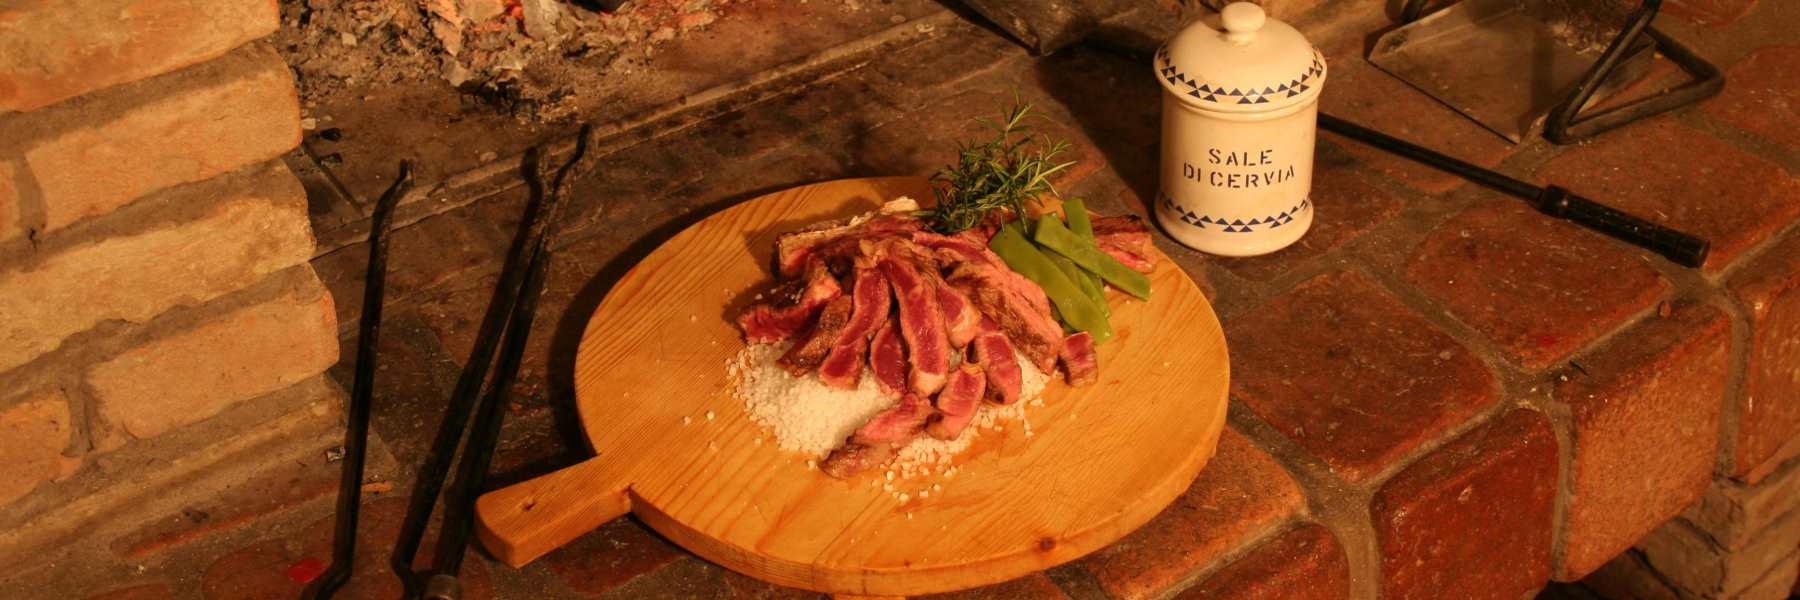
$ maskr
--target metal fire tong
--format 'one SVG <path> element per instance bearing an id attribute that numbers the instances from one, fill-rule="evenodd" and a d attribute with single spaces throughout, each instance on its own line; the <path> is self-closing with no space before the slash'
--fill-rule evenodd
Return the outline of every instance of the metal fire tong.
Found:
<path id="1" fill-rule="evenodd" d="M 390 563 L 404 584 L 406 599 L 457 600 L 462 592 L 457 578 L 473 527 L 474 500 L 481 492 L 529 335 L 555 243 L 555 224 L 575 174 L 592 169 L 587 153 L 595 134 L 592 127 L 584 125 L 571 158 L 551 175 L 541 147 L 528 153 L 528 176 L 534 198 L 485 315 L 468 362 L 449 401 L 443 423 L 419 475 Z M 370 253 L 352 394 L 348 409 L 345 449 L 336 515 L 332 564 L 302 595 L 304 599 L 328 600 L 349 580 L 352 569 L 384 291 L 390 226 L 395 205 L 412 186 L 411 163 L 403 161 L 396 181 L 380 199 L 371 218 Z M 445 502 L 446 509 L 431 570 L 426 574 L 413 570 L 414 560 L 464 434 L 457 480 Z M 487 383 L 490 364 L 497 374 Z"/>
<path id="2" fill-rule="evenodd" d="M 1662 0 L 1645 0 L 1601 49 L 1613 24 L 1599 0 L 1464 0 L 1420 18 L 1430 0 L 1407 0 L 1402 12 L 1406 24 L 1381 36 L 1368 58 L 1374 64 L 1516 144 L 1541 124 L 1545 137 L 1558 144 L 1575 142 L 1634 121 L 1697 102 L 1720 92 L 1724 83 L 1718 70 L 1689 49 L 1650 26 Z M 1689 83 L 1587 116 L 1578 116 L 1595 98 L 1603 98 L 1642 78 L 1653 56 L 1660 53 L 1693 78 Z"/>
<path id="3" fill-rule="evenodd" d="M 332 564 L 302 595 L 307 598 L 329 599 L 347 582 L 351 573 L 364 471 L 378 341 L 384 295 L 389 236 L 393 212 L 399 200 L 412 186 L 411 163 L 402 160 L 396 179 L 378 201 L 372 216 L 369 238 L 369 255 L 352 391 L 347 411 L 347 423 L 335 521 Z"/>
<path id="4" fill-rule="evenodd" d="M 595 134 L 593 127 L 584 125 L 571 158 L 551 175 L 542 147 L 528 153 L 527 170 L 534 200 L 500 278 L 465 367 L 450 398 L 442 424 L 419 475 L 389 564 L 405 585 L 405 599 L 458 600 L 462 592 L 458 576 L 474 524 L 474 504 L 483 487 L 511 393 L 530 332 L 555 243 L 557 221 L 576 172 L 585 172 L 593 167 L 588 152 Z M 445 500 L 445 511 L 430 572 L 420 573 L 412 567 L 432 513 L 447 478 L 450 462 L 466 432 L 456 480 Z M 485 393 L 481 393 L 490 363 L 496 372 Z"/>

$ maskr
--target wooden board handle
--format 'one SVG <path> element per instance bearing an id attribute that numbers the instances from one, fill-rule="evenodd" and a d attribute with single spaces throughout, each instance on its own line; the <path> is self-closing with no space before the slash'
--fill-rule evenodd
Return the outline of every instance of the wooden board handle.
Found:
<path id="1" fill-rule="evenodd" d="M 626 480 L 616 476 L 611 464 L 599 458 L 591 458 L 585 461 L 557 471 L 482 495 L 476 502 L 477 533 L 480 540 L 490 553 L 509 566 L 519 567 L 628 512 L 630 508 Z"/>

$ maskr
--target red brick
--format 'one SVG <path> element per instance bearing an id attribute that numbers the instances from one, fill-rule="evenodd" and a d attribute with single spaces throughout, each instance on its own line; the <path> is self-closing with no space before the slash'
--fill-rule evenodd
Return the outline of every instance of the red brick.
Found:
<path id="1" fill-rule="evenodd" d="M 199 181 L 252 164 L 276 158 L 299 143 L 298 106 L 290 71 L 277 53 L 266 48 L 250 48 L 194 70 L 103 93 L 90 101 L 25 116 L 40 133 L 22 148 L 26 166 L 36 180 L 46 212 L 46 232 L 88 217 L 107 213 L 142 196 L 174 185 Z"/>
<path id="2" fill-rule="evenodd" d="M 289 577 L 289 568 L 304 560 L 330 564 L 334 520 L 327 515 L 297 533 L 258 540 L 216 560 L 204 570 L 201 579 L 202 596 L 208 600 L 259 600 L 299 597 L 306 584 Z M 402 585 L 389 566 L 389 557 L 406 509 L 406 500 L 398 496 L 364 501 L 357 529 L 357 545 L 351 578 L 335 597 L 347 600 L 402 598 Z M 467 600 L 483 600 L 495 597 L 485 561 L 471 547 L 465 557 L 459 579 Z M 429 564 L 437 531 L 435 527 L 428 531 L 417 565 L 424 568 Z"/>
<path id="3" fill-rule="evenodd" d="M 1313 524 L 1306 524 L 1260 546 L 1250 554 L 1236 560 L 1180 595 L 1177 600 L 1237 599 L 1249 600 L 1334 600 L 1350 598 L 1350 578 L 1346 557 L 1336 538 L 1326 528 Z"/>
<path id="4" fill-rule="evenodd" d="M 1569 498 L 1564 513 L 1564 547 L 1556 578 L 1567 581 L 1583 577 L 1680 512 L 1708 488 L 1716 461 L 1719 418 L 1728 370 L 1729 322 L 1720 312 L 1707 306 L 1678 308 L 1669 318 L 1654 318 L 1621 334 L 1601 349 L 1579 359 L 1582 370 L 1569 369 L 1556 377 L 1555 398 L 1568 406 L 1573 422 Z"/>
<path id="5" fill-rule="evenodd" d="M 1453 315 L 1479 332 L 1528 368 L 1541 369 L 1625 322 L 1627 318 L 1647 308 L 1665 293 L 1670 284 L 1645 262 L 1602 236 L 1542 215 L 1519 202 L 1500 200 L 1464 211 L 1432 231 L 1408 259 L 1407 279 L 1444 303 Z"/>
<path id="6" fill-rule="evenodd" d="M 1756 4 L 1758 0 L 1670 0 L 1663 5 L 1662 12 L 1680 16 L 1701 25 L 1722 27 L 1733 23 L 1747 14 Z"/>
<path id="7" fill-rule="evenodd" d="M 1687 597 L 1720 598 L 1737 598 L 1770 570 L 1785 566 L 1800 546 L 1800 511 L 1791 511 L 1763 531 L 1757 532 L 1752 540 L 1742 548 L 1727 550 L 1721 548 L 1704 533 L 1682 520 L 1674 520 L 1647 535 L 1637 547 L 1665 580 L 1686 593 Z"/>
<path id="8" fill-rule="evenodd" d="M 1485 366 L 1466 349 L 1355 272 L 1333 272 L 1313 278 L 1260 307 L 1232 319 L 1227 328 L 1233 364 L 1232 394 L 1275 428 L 1330 466 L 1334 472 L 1354 483 L 1365 480 L 1495 402 L 1495 382 Z"/>
<path id="9" fill-rule="evenodd" d="M 87 600 L 171 600 L 174 596 L 167 584 L 157 583 L 133 586 L 93 596 Z"/>
<path id="10" fill-rule="evenodd" d="M 1221 436 L 1217 452 L 1187 492 L 1136 532 L 1080 561 L 1096 578 L 1102 588 L 1117 599 L 1157 598 L 1171 588 L 1300 510 L 1304 501 L 1300 490 L 1276 460 L 1228 427 Z"/>
<path id="11" fill-rule="evenodd" d="M 1381 559 L 1382 598 L 1519 598 L 1548 581 L 1553 499 L 1557 484 L 1557 444 L 1543 415 L 1523 408 L 1512 410 L 1428 455 L 1387 482 L 1376 496 L 1371 508 Z"/>
<path id="12" fill-rule="evenodd" d="M 1744 485 L 1728 480 L 1718 481 L 1695 503 L 1682 513 L 1682 517 L 1724 550 L 1735 551 L 1747 546 L 1757 535 L 1768 529 L 1775 520 L 1793 510 L 1800 509 L 1800 466 L 1792 466 L 1755 485 Z"/>
<path id="13" fill-rule="evenodd" d="M 283 291 L 280 297 L 226 314 L 192 328 L 159 337 L 88 369 L 85 376 L 103 418 L 139 439 L 156 436 L 169 429 L 208 418 L 238 402 L 278 390 L 323 372 L 338 360 L 338 344 L 331 298 L 307 269 L 302 279 Z"/>
<path id="14" fill-rule="evenodd" d="M 1719 96 L 1702 104 L 1708 112 L 1738 127 L 1789 149 L 1800 148 L 1800 129 L 1793 126 L 1800 118 L 1800 72 L 1791 67 L 1800 63 L 1800 46 L 1770 46 L 1757 49 L 1726 71 L 1725 89 Z"/>
<path id="15" fill-rule="evenodd" d="M 1738 405 L 1732 474 L 1753 484 L 1769 471 L 1758 468 L 1780 455 L 1783 445 L 1800 436 L 1800 237 L 1793 237 L 1772 248 L 1733 277 L 1730 287 L 1750 318 L 1751 338 L 1744 391 Z"/>
<path id="16" fill-rule="evenodd" d="M 1366 60 L 1362 48 L 1363 40 L 1359 37 L 1352 42 L 1324 50 L 1329 66 L 1325 90 L 1319 100 L 1322 111 L 1405 140 L 1449 153 L 1463 160 L 1485 167 L 1493 167 L 1514 151 L 1514 145 L 1401 80 L 1382 71 Z M 1376 169 L 1417 189 L 1434 194 L 1446 192 L 1463 185 L 1463 179 L 1334 134 L 1320 132 L 1320 138 L 1342 146 Z"/>
<path id="17" fill-rule="evenodd" d="M 283 164 L 276 162 L 160 196 L 157 203 L 177 208 L 200 206 L 172 221 L 51 252 L 21 268 L 0 273 L 0 313 L 10 317 L 0 321 L 0 371 L 17 366 L 57 347 L 64 338 L 111 319 L 142 323 L 174 306 L 198 304 L 249 285 L 268 274 L 307 261 L 313 249 L 302 188 Z"/>
<path id="18" fill-rule="evenodd" d="M 564 584 L 583 594 L 601 594 L 627 584 L 638 577 L 660 569 L 684 557 L 685 553 L 633 519 L 628 517 L 614 520 L 545 556 L 544 561 Z"/>
<path id="19" fill-rule="evenodd" d="M 11 161 L 0 162 L 0 242 L 5 242 L 24 233 L 21 225 L 19 184 L 17 180 L 18 170 Z"/>
<path id="20" fill-rule="evenodd" d="M 1740 600 L 1782 600 L 1790 598 L 1790 594 L 1800 583 L 1800 563 L 1794 559 L 1800 559 L 1800 554 L 1796 554 L 1767 573 L 1760 579 L 1746 588 L 1736 598 Z"/>
<path id="21" fill-rule="evenodd" d="M 1047 576 L 1042 573 L 1035 573 L 1023 577 L 1001 583 L 958 592 L 920 596 L 914 596 L 912 600 L 1064 600 L 1071 598 Z"/>
<path id="22" fill-rule="evenodd" d="M 0 447 L 0 506 L 26 494 L 41 482 L 60 478 L 82 460 L 63 456 L 64 449 L 70 445 L 72 430 L 68 399 L 59 389 L 50 389 L 28 394 L 23 401 L 0 409 L 0 440 L 6 440 Z"/>
<path id="23" fill-rule="evenodd" d="M 1671 118 L 1658 118 L 1634 124 L 1558 155 L 1541 171 L 1544 180 L 1560 183 L 1577 193 L 1619 209 L 1709 240 L 1712 250 L 1704 268 L 1718 271 L 1751 246 L 1761 242 L 1800 215 L 1800 180 L 1788 175 L 1780 166 L 1732 147 Z"/>
<path id="24" fill-rule="evenodd" d="M 1328 252 L 1399 213 L 1400 205 L 1395 198 L 1368 185 L 1355 171 L 1359 170 L 1360 163 L 1342 156 L 1335 149 L 1318 151 L 1311 196 L 1315 211 L 1314 221 L 1305 235 L 1292 245 L 1275 253 L 1258 257 L 1218 259 L 1219 264 L 1239 275 L 1252 280 L 1265 281 L 1290 271 L 1295 267 Z"/>
<path id="25" fill-rule="evenodd" d="M 955 161 L 957 148 L 943 140 L 981 141 L 993 138 L 994 130 L 976 119 L 996 120 L 1014 98 L 1006 92 L 983 88 L 964 91 L 941 99 L 925 108 L 889 122 L 868 132 L 865 138 L 854 146 L 855 158 L 860 164 L 880 173 L 928 175 Z M 1039 117 L 1028 122 L 1034 135 L 1041 134 L 1052 140 L 1067 140 L 1071 147 L 1054 158 L 1063 161 L 1077 161 L 1082 169 L 1097 168 L 1106 160 L 1075 125 L 1075 120 L 1052 99 L 1035 96 L 1028 91 L 1021 91 L 1020 100 L 1033 104 L 1032 114 Z M 1035 148 L 1044 147 L 1041 140 Z"/>
<path id="26" fill-rule="evenodd" d="M 175 306 L 196 305 L 251 284 L 267 274 L 303 263 L 312 255 L 313 239 L 306 218 L 306 195 L 281 162 L 273 163 L 159 197 L 157 203 L 177 207 L 203 206 L 189 214 L 99 240 L 56 250 L 13 272 L 0 272 L 7 285 L 0 297 L 0 313 L 14 317 L 0 322 L 0 371 L 18 366 L 58 346 L 64 338 L 111 319 L 141 323 Z"/>
<path id="27" fill-rule="evenodd" d="M 1602 598 L 1620 600 L 1685 600 L 1680 593 L 1670 586 L 1654 568 L 1645 563 L 1640 553 L 1633 551 L 1620 554 L 1584 578 L 1580 583 Z"/>
<path id="28" fill-rule="evenodd" d="M 826 596 L 818 592 L 778 586 L 729 570 L 722 570 L 721 575 L 731 592 L 731 600 L 821 600 Z"/>
<path id="29" fill-rule="evenodd" d="M 28 111 L 95 90 L 160 74 L 216 57 L 244 43 L 274 32 L 280 23 L 276 2 L 269 0 L 159 0 L 150 2 L 127 0 L 16 3 L 0 11 L 0 111 Z"/>
<path id="30" fill-rule="evenodd" d="M 140 561 L 168 549 L 205 539 L 211 536 L 255 527 L 261 519 L 285 512 L 335 494 L 341 474 L 340 464 L 326 461 L 324 448 L 304 459 L 277 464 L 212 496 L 186 503 L 179 511 L 144 523 L 137 530 L 114 539 L 109 546 L 115 553 L 128 560 Z M 332 438 L 332 446 L 342 442 L 341 434 Z"/>

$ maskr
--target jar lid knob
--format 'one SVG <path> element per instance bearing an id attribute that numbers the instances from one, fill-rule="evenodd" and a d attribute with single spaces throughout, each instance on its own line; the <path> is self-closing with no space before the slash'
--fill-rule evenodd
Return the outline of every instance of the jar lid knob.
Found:
<path id="1" fill-rule="evenodd" d="M 1235 2 L 1225 6 L 1221 11 L 1221 21 L 1227 32 L 1226 39 L 1232 43 L 1240 45 L 1249 43 L 1266 22 L 1266 14 L 1263 8 L 1255 3 L 1247 2 Z"/>

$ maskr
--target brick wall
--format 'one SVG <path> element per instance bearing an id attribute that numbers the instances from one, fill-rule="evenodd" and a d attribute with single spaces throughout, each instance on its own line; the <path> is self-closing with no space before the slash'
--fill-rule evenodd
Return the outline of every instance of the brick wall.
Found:
<path id="1" fill-rule="evenodd" d="M 319 375 L 338 359 L 333 302 L 309 266 L 314 244 L 301 185 L 278 158 L 299 143 L 299 112 L 291 74 L 279 55 L 257 40 L 278 28 L 276 1 L 172 0 L 164 1 L 94 0 L 79 2 L 29 2 L 0 5 L 0 316 L 0 463 L 0 504 L 11 558 L 46 540 L 18 537 L 52 508 L 154 488 L 160 474 L 193 469 L 143 457 L 183 455 L 292 411 L 317 411 Z M 113 456 L 133 457 L 122 474 Z M 193 428 L 205 435 L 173 434 Z"/>

